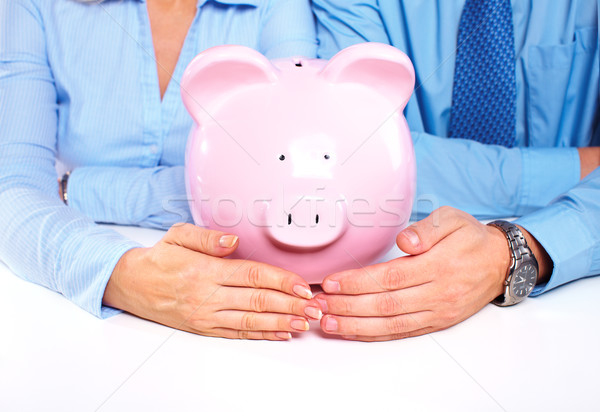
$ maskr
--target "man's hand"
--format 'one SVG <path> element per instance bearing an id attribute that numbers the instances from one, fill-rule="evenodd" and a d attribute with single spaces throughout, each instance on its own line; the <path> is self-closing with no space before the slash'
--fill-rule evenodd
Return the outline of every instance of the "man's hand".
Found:
<path id="1" fill-rule="evenodd" d="M 333 274 L 324 279 L 322 286 L 325 293 L 315 296 L 325 314 L 321 320 L 321 327 L 325 332 L 351 339 L 370 341 L 390 340 L 419 335 L 447 328 L 470 317 L 503 292 L 503 286 L 511 261 L 507 240 L 502 232 L 494 227 L 483 225 L 470 215 L 449 207 L 442 207 L 423 220 L 409 227 L 397 236 L 398 247 L 411 256 L 401 257 L 388 262 Z"/>
<path id="2" fill-rule="evenodd" d="M 137 248 L 126 252 L 118 262 L 106 287 L 103 303 L 178 329 L 209 336 L 252 339 L 285 340 L 291 338 L 290 332 L 302 332 L 308 330 L 307 318 L 318 320 L 322 317 L 318 304 L 311 300 L 310 286 L 298 275 L 263 263 L 221 258 L 230 254 L 236 249 L 238 241 L 236 236 L 203 229 L 190 224 L 173 226 L 153 248 Z"/>

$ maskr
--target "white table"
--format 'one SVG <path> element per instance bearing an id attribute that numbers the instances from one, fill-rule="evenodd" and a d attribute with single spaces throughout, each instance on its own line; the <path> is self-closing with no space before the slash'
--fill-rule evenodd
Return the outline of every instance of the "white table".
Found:
<path id="1" fill-rule="evenodd" d="M 600 277 L 582 280 L 511 308 L 499 308 L 489 305 L 470 319 L 448 330 L 421 337 L 382 343 L 361 343 L 333 339 L 322 335 L 314 322 L 311 331 L 288 342 L 242 341 L 203 337 L 175 330 L 125 314 L 105 320 L 97 319 L 55 293 L 17 278 L 0 263 L 0 321 L 2 325 L 0 344 L 0 411 L 222 411 L 262 410 L 467 411 L 600 411 Z M 119 231 L 149 246 L 159 239 L 164 232 L 122 227 Z"/>

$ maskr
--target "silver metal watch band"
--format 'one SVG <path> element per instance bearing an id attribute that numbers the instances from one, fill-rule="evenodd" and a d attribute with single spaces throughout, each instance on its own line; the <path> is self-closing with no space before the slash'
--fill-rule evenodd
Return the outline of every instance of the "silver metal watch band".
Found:
<path id="1" fill-rule="evenodd" d="M 70 175 L 70 171 L 67 171 L 62 177 L 60 181 L 62 195 L 62 199 L 66 206 L 67 204 L 68 206 L 68 194 L 67 190 L 68 186 L 68 182 Z"/>
<path id="2" fill-rule="evenodd" d="M 513 305 L 523 300 L 525 298 L 517 298 L 510 293 L 510 282 L 515 272 L 524 262 L 535 261 L 537 266 L 537 262 L 533 253 L 529 247 L 523 234 L 517 226 L 507 221 L 498 220 L 490 223 L 487 225 L 495 226 L 503 231 L 508 241 L 512 259 L 508 274 L 505 281 L 505 293 L 496 298 L 493 303 L 500 306 L 508 306 Z"/>
<path id="3" fill-rule="evenodd" d="M 503 221 L 496 221 L 491 223 L 493 225 L 498 226 L 503 229 L 510 244 L 511 251 L 513 255 L 514 259 L 518 261 L 523 259 L 523 256 L 534 256 L 527 244 L 526 240 L 524 236 L 517 226 L 509 222 Z"/>

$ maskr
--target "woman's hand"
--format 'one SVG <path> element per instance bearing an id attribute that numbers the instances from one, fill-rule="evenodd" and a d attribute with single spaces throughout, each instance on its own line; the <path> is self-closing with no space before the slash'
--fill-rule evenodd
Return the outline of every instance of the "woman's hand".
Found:
<path id="1" fill-rule="evenodd" d="M 125 310 L 138 316 L 179 329 L 204 335 L 232 338 L 280 340 L 291 339 L 291 332 L 303 332 L 310 328 L 306 318 L 321 319 L 321 312 L 318 304 L 311 299 L 310 286 L 298 275 L 266 264 L 245 260 L 221 259 L 234 251 L 238 243 L 236 236 L 200 228 L 189 223 L 172 227 L 154 247 L 133 249 L 124 254 L 117 264 L 107 285 L 103 301 L 105 305 Z"/>
<path id="2" fill-rule="evenodd" d="M 341 335 L 347 338 L 368 341 L 390 340 L 419 335 L 447 328 L 470 317 L 503 292 L 503 285 L 511 260 L 507 239 L 499 229 L 484 225 L 468 214 L 449 207 L 443 207 L 433 212 L 430 216 L 406 229 L 397 236 L 397 243 L 400 249 L 412 256 L 402 257 L 384 263 L 330 275 L 322 282 L 325 293 L 315 296 L 325 314 L 320 322 L 324 332 Z"/>

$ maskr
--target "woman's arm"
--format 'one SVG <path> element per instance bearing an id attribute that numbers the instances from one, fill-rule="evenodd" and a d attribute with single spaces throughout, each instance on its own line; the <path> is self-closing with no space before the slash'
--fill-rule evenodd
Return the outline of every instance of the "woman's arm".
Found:
<path id="1" fill-rule="evenodd" d="M 186 194 L 184 166 L 162 166 L 150 168 L 131 167 L 87 166 L 74 169 L 68 179 L 67 190 L 69 206 L 81 212 L 97 222 L 106 222 L 127 225 L 135 225 L 166 230 L 177 222 L 192 222 Z"/>
<path id="2" fill-rule="evenodd" d="M 191 222 L 185 187 L 184 166 L 160 166 L 151 168 L 97 167 L 80 167 L 71 172 L 67 189 L 70 206 L 96 221 L 167 229 L 176 222 Z M 316 37 L 314 20 L 308 0 L 278 0 L 269 2 L 264 8 L 259 26 L 259 51 L 271 59 L 295 56 L 316 57 Z M 182 106 L 178 110 L 186 110 Z"/>
<path id="3" fill-rule="evenodd" d="M 3 229 L 0 245 L 0 257 L 19 276 L 57 291 L 96 316 L 107 316 L 112 310 L 101 305 L 105 286 L 119 258 L 127 251 L 139 245 L 110 230 L 95 225 L 91 219 L 65 206 L 59 199 L 55 167 L 57 120 L 57 99 L 52 74 L 47 62 L 42 17 L 32 1 L 2 2 L 0 9 L 0 225 Z"/>
<path id="4" fill-rule="evenodd" d="M 88 217 L 64 205 L 59 198 L 55 168 L 57 121 L 57 97 L 50 68 L 47 61 L 42 17 L 33 0 L 16 0 L 0 4 L 0 225 L 4 232 L 0 240 L 0 258 L 19 276 L 57 291 L 96 316 L 106 316 L 114 312 L 108 305 L 166 325 L 207 335 L 241 338 L 283 340 L 291 337 L 290 332 L 308 330 L 307 317 L 321 318 L 316 302 L 309 301 L 311 295 L 308 284 L 298 275 L 260 263 L 219 258 L 234 251 L 238 241 L 236 236 L 204 230 L 192 225 L 176 225 L 153 248 L 142 248 L 113 231 L 98 226 Z"/>

